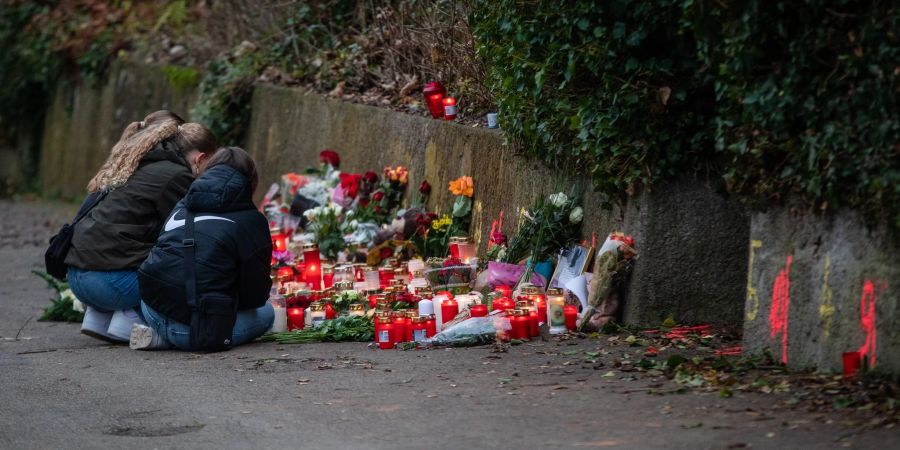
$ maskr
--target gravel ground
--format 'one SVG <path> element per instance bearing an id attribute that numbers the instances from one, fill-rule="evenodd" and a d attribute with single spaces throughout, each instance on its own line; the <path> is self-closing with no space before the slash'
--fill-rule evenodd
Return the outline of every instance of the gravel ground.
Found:
<path id="1" fill-rule="evenodd" d="M 322 344 L 281 346 L 271 343 L 252 344 L 221 354 L 196 354 L 173 351 L 135 352 L 124 346 L 112 346 L 80 334 L 77 325 L 34 321 L 52 294 L 29 270 L 40 267 L 47 237 L 75 211 L 73 205 L 0 201 L 0 418 L 0 448 L 386 448 L 562 448 L 605 447 L 628 448 L 900 448 L 900 432 L 895 428 L 859 426 L 851 414 L 811 413 L 773 408 L 786 394 L 735 393 L 733 398 L 720 398 L 716 392 L 673 393 L 679 386 L 667 380 L 608 375 L 611 356 L 585 364 L 584 351 L 620 350 L 604 340 L 542 342 L 509 348 L 508 353 L 492 353 L 489 348 L 408 351 L 375 351 L 362 344 Z"/>

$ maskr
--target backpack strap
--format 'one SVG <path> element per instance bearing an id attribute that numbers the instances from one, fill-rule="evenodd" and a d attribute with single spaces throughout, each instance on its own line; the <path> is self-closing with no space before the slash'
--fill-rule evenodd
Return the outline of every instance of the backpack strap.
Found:
<path id="1" fill-rule="evenodd" d="M 200 313 L 197 300 L 196 283 L 196 266 L 195 262 L 196 256 L 196 248 L 194 236 L 194 213 L 185 207 L 185 221 L 184 236 L 182 242 L 185 279 L 185 289 L 187 305 L 191 313 L 191 321 L 190 326 L 192 330 L 199 328 Z M 190 346 L 196 349 L 195 336 L 195 332 L 190 332 Z"/>

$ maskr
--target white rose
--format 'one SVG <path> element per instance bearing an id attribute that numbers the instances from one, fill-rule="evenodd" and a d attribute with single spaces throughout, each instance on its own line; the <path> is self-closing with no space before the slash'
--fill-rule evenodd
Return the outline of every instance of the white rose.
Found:
<path id="1" fill-rule="evenodd" d="M 554 206 L 559 207 L 563 206 L 568 200 L 567 195 L 562 192 L 560 192 L 550 196 L 549 199 Z"/>
<path id="2" fill-rule="evenodd" d="M 570 212 L 569 219 L 571 223 L 576 224 L 581 222 L 583 218 L 583 211 L 582 207 L 576 207 Z"/>

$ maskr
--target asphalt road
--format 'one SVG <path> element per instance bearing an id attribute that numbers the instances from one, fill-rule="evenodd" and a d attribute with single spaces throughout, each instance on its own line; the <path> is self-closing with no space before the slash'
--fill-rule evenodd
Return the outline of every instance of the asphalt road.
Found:
<path id="1" fill-rule="evenodd" d="M 124 346 L 111 346 L 78 333 L 78 324 L 36 322 L 51 293 L 29 270 L 40 267 L 45 238 L 72 212 L 72 205 L 0 202 L 0 220 L 0 448 L 331 448 L 418 449 L 507 448 L 511 449 L 607 447 L 618 448 L 900 448 L 898 429 L 848 427 L 845 415 L 808 413 L 772 408 L 778 394 L 736 393 L 733 398 L 721 398 L 714 392 L 652 395 L 647 392 L 671 392 L 678 386 L 668 380 L 617 376 L 605 377 L 610 368 L 581 361 L 583 352 L 605 348 L 605 341 L 587 340 L 537 343 L 510 348 L 509 353 L 491 353 L 490 348 L 414 351 L 375 351 L 362 344 L 327 344 L 280 346 L 270 343 L 252 344 L 221 354 L 196 354 L 173 351 L 135 352 Z"/>

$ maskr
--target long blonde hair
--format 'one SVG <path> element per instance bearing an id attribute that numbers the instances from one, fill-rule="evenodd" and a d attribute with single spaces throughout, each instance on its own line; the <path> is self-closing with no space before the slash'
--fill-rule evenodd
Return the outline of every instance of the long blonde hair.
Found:
<path id="1" fill-rule="evenodd" d="M 113 147 L 107 160 L 89 183 L 87 187 L 90 193 L 106 190 L 114 189 L 125 184 L 137 168 L 141 160 L 155 145 L 176 135 L 180 125 L 177 120 L 169 119 L 163 119 L 157 123 L 141 126 L 140 122 L 133 122 L 126 127 L 121 138 Z"/>

